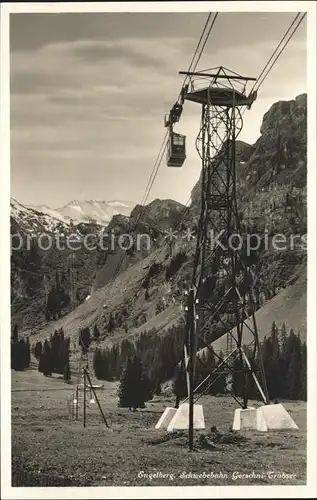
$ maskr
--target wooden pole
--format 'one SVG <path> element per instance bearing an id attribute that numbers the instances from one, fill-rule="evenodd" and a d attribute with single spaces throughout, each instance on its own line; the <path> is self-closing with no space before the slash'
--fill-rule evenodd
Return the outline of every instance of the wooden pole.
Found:
<path id="1" fill-rule="evenodd" d="M 109 426 L 103 411 L 100 404 L 99 400 L 97 396 L 94 388 L 91 381 L 89 373 L 85 370 L 85 373 L 87 377 L 88 382 L 93 393 L 99 409 L 104 421 L 106 425 L 106 426 L 110 428 L 110 426 Z"/>
<path id="2" fill-rule="evenodd" d="M 195 341 L 194 334 L 194 325 L 195 321 L 194 314 L 194 290 L 192 287 L 189 292 L 188 314 L 189 316 L 189 451 L 193 450 L 194 440 L 194 377 L 194 345 Z"/>
<path id="3" fill-rule="evenodd" d="M 84 368 L 84 417 L 83 426 L 86 427 L 86 371 Z"/>
<path id="4" fill-rule="evenodd" d="M 79 394 L 78 385 L 77 383 L 76 390 L 76 394 L 75 392 L 76 396 L 75 395 L 76 399 L 76 421 L 78 421 L 78 411 L 79 405 L 78 396 Z"/>

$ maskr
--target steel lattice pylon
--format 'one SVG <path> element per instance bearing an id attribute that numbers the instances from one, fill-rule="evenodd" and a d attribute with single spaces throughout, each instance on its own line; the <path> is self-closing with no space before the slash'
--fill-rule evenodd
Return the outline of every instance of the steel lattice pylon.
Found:
<path id="1" fill-rule="evenodd" d="M 204 73 L 204 84 L 201 85 L 202 78 L 199 73 L 191 74 L 191 90 L 184 98 L 201 105 L 201 127 L 195 144 L 202 162 L 201 185 L 201 209 L 197 233 L 197 241 L 191 287 L 192 293 L 188 293 L 187 324 L 185 336 L 185 362 L 187 357 L 187 371 L 195 371 L 196 350 L 209 345 L 220 336 L 226 333 L 229 338 L 226 349 L 232 348 L 220 365 L 227 370 L 232 368 L 232 361 L 237 355 L 240 360 L 242 369 L 245 373 L 245 387 L 250 373 L 255 381 L 264 403 L 268 403 L 268 395 L 254 312 L 253 273 L 245 246 L 246 238 L 242 233 L 236 195 L 236 140 L 242 128 L 242 111 L 246 106 L 250 108 L 256 97 L 256 92 L 246 97 L 246 85 L 249 78 L 243 77 L 221 67 L 209 75 Z M 252 333 L 252 360 L 248 359 L 243 348 L 243 334 L 246 329 Z M 253 369 L 252 361 L 257 354 L 260 367 L 260 383 Z M 193 376 L 189 375 L 189 403 L 193 405 Z M 248 398 L 246 389 L 241 407 L 246 408 Z M 191 321 L 193 314 L 196 321 Z"/>

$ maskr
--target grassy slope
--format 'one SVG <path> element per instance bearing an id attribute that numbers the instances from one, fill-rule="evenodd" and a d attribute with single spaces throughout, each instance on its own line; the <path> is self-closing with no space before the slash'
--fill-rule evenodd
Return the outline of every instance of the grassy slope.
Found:
<path id="1" fill-rule="evenodd" d="M 57 328 L 63 327 L 68 336 L 76 340 L 78 339 L 78 331 L 81 327 L 88 326 L 92 326 L 98 318 L 108 314 L 110 310 L 114 309 L 117 304 L 121 304 L 125 299 L 132 297 L 137 290 L 140 290 L 142 282 L 146 276 L 147 270 L 143 270 L 144 260 L 142 263 L 138 263 L 130 267 L 124 272 L 120 276 L 114 284 L 109 284 L 93 293 L 89 300 L 80 305 L 73 311 L 64 317 L 45 326 L 36 332 L 32 339 L 36 340 L 45 338 Z"/>
<path id="2" fill-rule="evenodd" d="M 96 405 L 91 405 L 87 410 L 87 427 L 83 429 L 81 409 L 79 422 L 69 422 L 66 401 L 73 388 L 56 377 L 46 378 L 33 369 L 22 373 L 12 372 L 12 429 L 13 475 L 14 485 L 45 486 L 53 485 L 86 486 L 114 486 L 149 485 L 162 486 L 177 485 L 276 484 L 304 484 L 306 465 L 306 404 L 302 402 L 285 402 L 284 405 L 298 425 L 300 430 L 267 433 L 251 432 L 240 433 L 235 442 L 230 444 L 218 443 L 213 451 L 197 447 L 192 454 L 187 453 L 187 435 L 180 433 L 174 435 L 166 442 L 166 431 L 155 431 L 154 427 L 165 407 L 174 405 L 174 399 L 167 396 L 157 397 L 146 405 L 146 409 L 133 412 L 117 407 L 116 383 L 105 382 L 103 390 L 98 391 L 100 401 L 111 426 L 112 432 L 102 423 Z M 215 424 L 220 432 L 228 434 L 236 404 L 230 397 L 201 397 L 205 416 L 206 432 Z M 233 481 L 231 472 L 236 471 L 247 474 L 269 471 L 297 474 L 292 480 L 244 479 Z M 195 473 L 223 473 L 229 476 L 224 479 L 182 479 L 178 476 L 184 471 Z M 148 473 L 161 472 L 175 475 L 173 479 L 140 479 L 137 474 L 142 470 Z"/>

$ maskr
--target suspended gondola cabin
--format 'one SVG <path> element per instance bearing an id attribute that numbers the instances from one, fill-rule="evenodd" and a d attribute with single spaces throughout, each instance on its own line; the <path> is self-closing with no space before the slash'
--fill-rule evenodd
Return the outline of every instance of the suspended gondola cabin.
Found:
<path id="1" fill-rule="evenodd" d="M 178 134 L 174 132 L 170 132 L 167 150 L 167 165 L 170 167 L 181 167 L 186 159 L 186 140 L 185 142 L 186 136 Z"/>

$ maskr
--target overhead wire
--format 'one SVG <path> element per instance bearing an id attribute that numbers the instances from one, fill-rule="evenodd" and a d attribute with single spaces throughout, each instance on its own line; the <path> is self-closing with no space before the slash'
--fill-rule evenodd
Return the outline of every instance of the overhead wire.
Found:
<path id="1" fill-rule="evenodd" d="M 188 69 L 188 72 L 195 70 L 200 60 L 205 47 L 210 35 L 212 29 L 215 23 L 216 19 L 218 15 L 218 12 L 216 12 L 213 18 L 211 25 L 209 29 L 202 46 L 199 52 L 199 47 L 203 39 L 204 33 L 206 32 L 208 24 L 210 20 L 212 13 L 209 13 L 204 27 L 197 45 L 193 56 Z M 148 189 L 148 193 L 143 199 L 144 200 L 143 204 L 147 200 L 149 193 L 153 184 L 164 154 L 166 148 L 168 132 L 165 135 L 160 151 L 158 158 L 160 157 L 159 161 L 155 167 L 154 176 L 148 183 L 149 188 Z M 181 99 L 182 94 L 182 90 L 183 90 L 189 77 L 190 76 L 186 75 L 183 81 L 180 92 L 178 97 L 177 102 Z M 197 59 L 195 62 L 195 58 L 198 53 Z"/>
<path id="2" fill-rule="evenodd" d="M 159 168 L 161 164 L 162 158 L 166 148 L 167 144 L 168 132 L 166 132 L 159 152 L 155 162 L 147 185 L 141 203 L 142 206 L 144 206 L 147 200 L 152 187 Z M 205 32 L 207 28 L 211 15 L 211 13 L 209 13 L 204 27 L 194 53 L 191 61 L 189 67 L 188 71 L 192 71 L 192 66 L 195 60 L 197 54 Z M 186 75 L 183 82 L 182 86 L 177 99 L 177 103 L 181 98 L 182 94 L 182 90 L 185 86 L 189 75 Z M 196 68 L 208 38 L 206 38 L 203 47 L 200 51 L 198 58 L 195 64 L 195 68 Z M 217 12 L 207 36 L 209 37 L 211 29 L 215 21 L 215 19 L 218 13 Z"/>
<path id="3" fill-rule="evenodd" d="M 294 25 L 299 18 L 301 13 L 298 13 L 294 19 L 264 67 L 251 90 L 259 89 L 286 47 L 307 14 L 304 13 L 284 44 L 279 53 L 276 53 L 281 46 Z M 207 29 L 208 24 L 210 21 L 212 13 L 209 13 L 194 53 L 190 63 L 188 71 L 195 70 L 199 62 L 209 37 L 218 15 L 216 11 L 202 46 L 200 47 Z M 148 198 L 163 158 L 167 143 L 168 131 L 164 137 L 162 144 L 155 162 L 141 202 L 143 208 Z M 111 281 L 115 281 L 115 280 L 119 273 L 119 271 L 124 259 L 124 254 L 119 262 L 117 268 Z M 182 92 L 188 78 L 186 74 L 178 97 L 178 101 L 180 99 Z M 141 209 L 134 223 L 134 228 L 140 219 L 144 210 Z M 191 198 L 190 197 L 185 206 L 184 215 L 186 212 Z M 194 60 L 197 55 L 197 61 Z M 182 218 L 179 223 L 181 225 Z M 273 59 L 276 54 L 275 60 Z"/>
<path id="4" fill-rule="evenodd" d="M 274 51 L 265 65 L 256 81 L 253 86 L 250 92 L 254 91 L 258 91 L 280 57 L 304 19 L 306 15 L 305 11 L 285 42 L 283 46 L 282 45 L 287 36 L 291 30 L 292 26 L 296 23 L 301 13 L 299 12 L 295 17 L 291 24 L 285 33 Z M 256 188 L 261 180 L 260 176 L 253 187 Z M 242 114 L 244 114 L 246 108 L 243 109 Z M 280 49 L 278 53 L 279 47 Z"/>
<path id="5" fill-rule="evenodd" d="M 257 79 L 251 90 L 258 90 L 263 84 L 292 38 L 304 19 L 306 15 L 304 12 L 301 18 L 299 13 L 298 13 L 267 62 Z M 156 159 L 143 196 L 141 202 L 142 207 L 135 221 L 134 228 L 142 216 L 142 209 L 147 201 L 162 161 L 166 149 L 168 132 L 166 132 L 163 141 Z M 207 35 L 201 48 L 199 48 L 211 17 L 211 13 L 209 13 L 208 17 L 191 61 L 188 71 L 192 71 L 193 63 L 194 65 L 194 72 L 198 64 L 210 35 L 212 29 L 219 13 L 215 14 Z M 120 260 L 120 264 L 116 270 L 115 275 L 112 281 L 115 281 L 124 258 Z M 182 86 L 183 89 L 189 76 L 186 74 Z M 191 196 L 185 206 L 184 213 L 185 214 L 191 199 Z M 178 99 L 180 99 L 182 93 L 181 89 Z M 194 64 L 194 59 L 198 55 L 196 62 Z M 181 224 L 183 219 L 182 217 L 178 224 Z M 294 30 L 291 29 L 295 25 Z M 31 273 L 35 275 L 39 273 Z"/>
<path id="6" fill-rule="evenodd" d="M 250 94 L 254 91 L 256 91 L 260 88 L 267 77 L 287 46 L 297 30 L 306 16 L 306 11 L 300 18 L 300 11 L 295 17 L 292 22 L 275 49 L 256 80 L 250 92 Z M 241 114 L 242 116 L 246 109 L 246 106 L 245 108 Z M 292 29 L 295 24 L 295 26 L 292 31 Z M 256 184 L 257 186 L 259 179 Z M 298 18 L 300 20 L 297 22 Z"/>
<path id="7" fill-rule="evenodd" d="M 203 39 L 204 33 L 206 32 L 208 24 L 210 20 L 212 13 L 209 13 L 204 27 L 188 69 L 188 72 L 195 71 L 200 60 L 205 47 L 210 35 L 212 29 L 218 16 L 218 11 L 214 15 L 212 22 L 204 41 L 202 46 L 199 50 L 199 47 Z M 187 210 L 191 201 L 191 195 L 184 206 L 183 212 L 180 219 L 174 228 L 173 228 L 175 233 L 181 225 L 187 212 Z M 182 85 L 181 90 L 178 97 L 177 102 L 179 101 L 182 95 L 182 91 L 186 85 L 187 79 L 190 78 L 187 74 L 183 81 Z M 159 248 L 154 255 L 152 259 L 152 263 L 155 262 L 158 255 L 163 249 Z M 195 60 L 195 56 L 198 54 L 196 61 Z M 167 141 L 164 148 L 165 152 Z M 154 179 L 152 183 L 153 186 Z"/>
<path id="8" fill-rule="evenodd" d="M 193 71 L 195 71 L 200 60 L 202 54 L 205 48 L 205 47 L 210 35 L 213 28 L 216 20 L 218 16 L 218 12 L 215 13 L 215 14 L 208 32 L 203 45 L 201 49 L 200 54 L 195 64 Z M 190 68 L 189 71 L 191 71 Z"/>
<path id="9" fill-rule="evenodd" d="M 141 205 L 144 205 L 147 200 L 148 196 L 148 191 L 149 193 L 154 182 L 157 169 L 157 165 L 161 165 L 159 159 L 161 155 L 162 149 L 165 150 L 167 140 L 168 132 L 166 132 L 158 155 L 156 160 L 147 185 L 145 189 L 145 193 L 142 198 Z M 196 48 L 191 61 L 189 67 L 188 71 L 191 71 L 193 63 L 197 54 L 202 40 L 210 19 L 212 13 L 209 13 Z M 186 84 L 187 78 L 188 80 L 188 75 L 186 75 L 182 84 L 180 92 L 177 99 L 177 103 L 180 99 L 182 94 L 182 90 Z M 202 50 L 200 56 L 198 60 L 195 65 L 195 68 L 198 63 L 201 56 Z M 206 38 L 204 45 L 204 47 L 206 43 Z M 214 24 L 215 18 L 213 22 Z"/>
<path id="10" fill-rule="evenodd" d="M 188 69 L 188 72 L 195 70 L 200 60 L 205 47 L 210 35 L 212 29 L 219 13 L 215 13 L 215 14 L 210 27 L 203 43 L 203 47 L 199 48 L 211 17 L 211 13 L 209 13 L 204 27 L 194 53 Z M 147 185 L 145 191 L 141 204 L 144 205 L 148 198 L 149 194 L 162 161 L 163 155 L 165 151 L 167 143 L 168 132 L 166 132 L 162 144 Z M 183 81 L 177 100 L 177 102 L 181 99 L 183 90 L 189 77 L 190 76 L 186 75 Z M 195 62 L 195 58 L 198 53 L 197 59 Z"/>
<path id="11" fill-rule="evenodd" d="M 133 231 L 136 227 L 139 221 L 143 215 L 145 210 L 145 204 L 148 199 L 151 190 L 154 183 L 163 159 L 168 141 L 168 130 L 165 134 L 164 138 L 154 165 L 141 202 L 141 207 L 135 219 L 131 230 Z M 207 27 L 211 17 L 211 13 L 209 13 L 191 61 L 189 67 L 188 71 L 195 70 L 201 58 L 204 49 L 208 40 L 218 14 L 217 12 L 215 14 L 210 27 L 201 48 L 200 45 L 207 30 Z M 125 252 L 123 251 L 115 270 L 114 274 L 110 282 L 111 288 L 119 274 L 125 257 Z M 177 101 L 178 102 L 182 95 L 182 91 L 187 82 L 188 75 L 185 76 Z M 194 67 L 192 69 L 193 63 Z M 196 55 L 197 57 L 195 62 Z"/>
<path id="12" fill-rule="evenodd" d="M 251 90 L 258 90 L 265 80 L 281 55 L 306 15 L 305 12 L 287 39 L 283 46 L 282 45 L 284 41 L 299 17 L 300 13 L 298 13 L 264 67 Z M 163 158 L 167 144 L 168 131 L 166 132 L 162 144 L 155 162 L 141 202 L 141 208 L 134 222 L 134 229 L 144 212 L 144 207 L 154 183 Z M 209 13 L 208 17 L 191 61 L 188 72 L 195 70 L 199 62 L 213 27 L 219 13 L 215 14 L 207 35 L 201 48 L 199 48 L 211 17 L 211 13 Z M 114 282 L 118 275 L 124 259 L 124 254 L 123 254 L 116 269 L 115 273 L 111 281 Z M 182 94 L 182 90 L 186 84 L 188 78 L 187 74 L 184 79 L 178 99 L 178 102 Z M 185 214 L 187 210 L 187 206 L 191 199 L 190 197 L 185 206 L 184 213 Z M 183 216 L 179 222 L 179 226 L 182 223 Z M 198 57 L 194 64 L 194 60 L 198 53 Z M 282 46 L 281 50 L 278 53 L 278 49 Z M 161 252 L 161 248 L 157 250 Z"/>
<path id="13" fill-rule="evenodd" d="M 291 30 L 293 25 L 295 24 L 301 13 L 299 12 L 295 17 L 291 24 L 283 36 L 281 40 L 274 51 L 266 64 L 260 74 L 252 88 L 251 91 L 259 89 L 277 61 L 283 52 L 293 36 L 299 27 L 306 15 L 306 12 L 304 12 L 298 23 L 296 25 L 279 52 L 278 51 L 283 43 L 285 39 Z M 268 67 L 266 74 L 265 72 Z M 277 56 L 274 58 L 275 54 Z"/>

